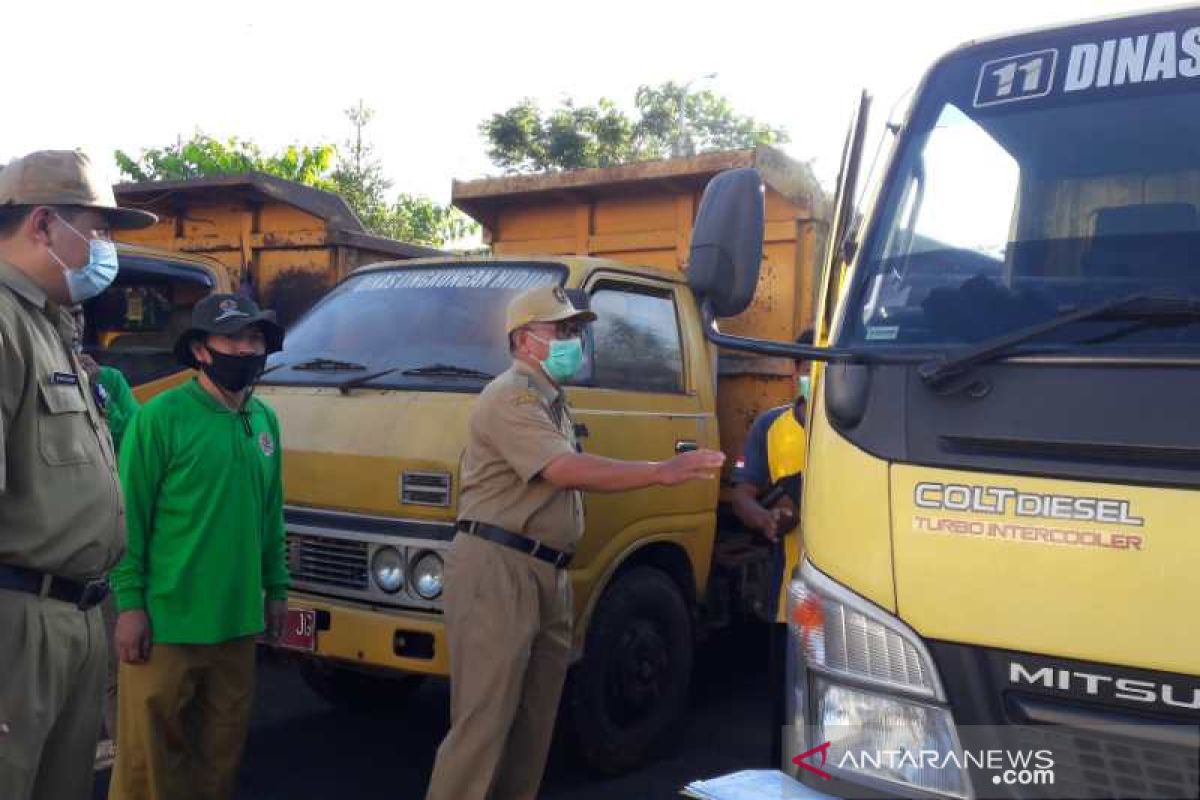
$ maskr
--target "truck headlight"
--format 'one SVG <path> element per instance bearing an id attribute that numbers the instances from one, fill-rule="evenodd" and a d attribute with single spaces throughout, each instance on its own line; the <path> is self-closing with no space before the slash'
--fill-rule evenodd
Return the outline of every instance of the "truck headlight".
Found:
<path id="1" fill-rule="evenodd" d="M 433 600 L 441 595 L 443 587 L 443 560 L 439 554 L 429 551 L 420 556 L 415 562 L 412 571 L 413 586 L 417 594 L 425 600 Z"/>
<path id="2" fill-rule="evenodd" d="M 968 781 L 961 759 L 952 760 L 946 755 L 961 753 L 952 718 L 947 709 L 875 693 L 843 685 L 813 676 L 813 693 L 816 710 L 812 737 L 819 742 L 830 742 L 826 770 L 864 784 L 864 777 L 883 783 L 894 792 L 897 785 L 964 799 L 969 796 Z"/>
<path id="3" fill-rule="evenodd" d="M 789 628 L 800 646 L 807 666 L 840 676 L 875 685 L 886 691 L 899 691 L 930 699 L 944 699 L 943 691 L 926 648 L 911 628 L 865 599 L 848 591 L 805 561 L 799 575 L 793 578 L 789 587 Z"/>
<path id="4" fill-rule="evenodd" d="M 915 789 L 951 797 L 970 797 L 970 783 L 960 758 L 947 758 L 947 754 L 961 755 L 961 747 L 940 679 L 926 647 L 917 634 L 897 618 L 827 577 L 806 560 L 789 585 L 788 609 L 790 689 L 788 695 L 792 745 L 803 745 L 797 753 L 829 741 L 825 770 L 847 780 L 891 792 Z"/>
<path id="5" fill-rule="evenodd" d="M 394 594 L 403 588 L 405 581 L 404 559 L 401 554 L 396 548 L 389 546 L 383 546 L 376 549 L 371 560 L 371 571 L 374 582 L 383 591 L 389 594 Z"/>

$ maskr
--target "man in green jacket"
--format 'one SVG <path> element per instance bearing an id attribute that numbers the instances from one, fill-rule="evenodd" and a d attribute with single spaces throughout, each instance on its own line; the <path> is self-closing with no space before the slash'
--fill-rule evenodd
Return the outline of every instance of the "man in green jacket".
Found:
<path id="1" fill-rule="evenodd" d="M 281 448 L 278 421 L 272 409 L 250 394 L 269 352 L 280 350 L 284 333 L 272 316 L 245 298 L 221 293 L 204 299 L 194 308 L 192 327 L 181 335 L 174 350 L 181 363 L 201 370 L 198 378 L 159 395 L 140 408 L 122 442 L 120 472 L 127 505 L 128 548 L 111 578 L 119 613 L 114 639 L 121 662 L 119 680 L 119 742 L 109 798 L 119 800 L 175 800 L 232 798 L 254 695 L 255 637 L 264 632 L 277 639 L 285 623 L 288 580 L 282 510 Z"/>
<path id="2" fill-rule="evenodd" d="M 115 447 L 119 449 L 125 432 L 138 409 L 139 404 L 124 374 L 118 369 L 97 364 L 90 356 L 82 355 L 79 360 L 95 384 L 103 388 L 104 413 Z"/>

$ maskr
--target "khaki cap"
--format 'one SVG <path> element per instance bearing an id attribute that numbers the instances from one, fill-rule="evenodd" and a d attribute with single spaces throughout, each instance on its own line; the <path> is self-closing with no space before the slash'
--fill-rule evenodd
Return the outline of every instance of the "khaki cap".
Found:
<path id="1" fill-rule="evenodd" d="M 103 213 L 113 229 L 129 229 L 144 228 L 157 222 L 157 217 L 150 212 L 118 206 L 111 186 L 105 182 L 86 155 L 77 151 L 47 151 L 34 152 L 14 160 L 0 170 L 0 208 L 8 206 L 70 206 L 86 208 Z"/>
<path id="2" fill-rule="evenodd" d="M 568 297 L 564 289 L 558 286 L 536 288 L 521 293 L 510 302 L 507 308 L 506 330 L 508 334 L 528 324 L 536 322 L 555 323 L 568 320 L 577 320 L 581 322 L 592 322 L 597 318 L 593 311 L 576 308 Z"/>

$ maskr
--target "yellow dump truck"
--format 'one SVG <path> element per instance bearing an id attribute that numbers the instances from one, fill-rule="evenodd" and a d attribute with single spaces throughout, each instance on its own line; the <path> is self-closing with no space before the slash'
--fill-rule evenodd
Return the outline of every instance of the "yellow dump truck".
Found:
<path id="1" fill-rule="evenodd" d="M 774 234 L 761 284 L 771 298 L 741 318 L 746 330 L 791 337 L 811 321 L 825 200 L 808 170 L 767 149 L 628 167 L 456 186 L 456 202 L 483 222 L 497 255 L 487 259 L 441 258 L 374 264 L 354 271 L 292 328 L 257 392 L 278 411 L 284 433 L 287 531 L 292 581 L 288 641 L 310 683 L 331 700 L 378 705 L 426 677 L 449 674 L 441 607 L 442 555 L 453 537 L 468 413 L 478 391 L 510 363 L 503 323 L 507 302 L 524 288 L 561 285 L 600 316 L 586 340 L 586 367 L 567 390 L 586 452 L 623 459 L 664 460 L 688 448 L 725 446 L 734 457 L 755 412 L 794 399 L 796 366 L 787 359 L 741 359 L 721 369 L 683 271 L 694 208 L 707 181 L 722 168 L 754 165 L 767 177 L 766 205 Z M 706 630 L 749 615 L 769 616 L 770 550 L 723 514 L 716 482 L 586 497 L 587 529 L 570 569 L 576 598 L 575 663 L 564 699 L 571 729 L 587 762 L 605 772 L 625 769 L 641 761 L 663 739 L 686 705 L 695 639 Z"/>
<path id="2" fill-rule="evenodd" d="M 714 344 L 759 355 L 803 357 L 828 362 L 816 370 L 802 513 L 806 556 L 790 579 L 788 737 L 779 764 L 815 788 L 842 797 L 1200 797 L 1200 536 L 1200 427 L 1195 422 L 1200 380 L 1200 62 L 1200 9 L 1190 8 L 1083 23 L 969 43 L 940 59 L 926 75 L 905 118 L 894 121 L 894 152 L 857 225 L 852 210 L 866 104 L 849 138 L 821 299 L 816 348 L 743 338 L 706 326 Z M 699 214 L 689 275 L 706 319 L 734 314 L 751 302 L 760 249 L 748 210 L 761 203 L 756 175 L 737 171 L 714 180 Z"/>

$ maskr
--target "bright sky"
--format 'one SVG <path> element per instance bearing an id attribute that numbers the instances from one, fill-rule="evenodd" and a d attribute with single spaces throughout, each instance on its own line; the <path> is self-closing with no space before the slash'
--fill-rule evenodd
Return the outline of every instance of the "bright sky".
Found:
<path id="1" fill-rule="evenodd" d="M 5 6 L 6 118 L 0 128 L 0 163 L 32 149 L 81 147 L 114 173 L 110 152 L 167 144 L 198 129 L 218 137 L 237 135 L 271 149 L 287 144 L 346 140 L 349 130 L 342 112 L 361 98 L 378 113 L 368 132 L 396 189 L 449 201 L 451 180 L 494 174 L 477 129 L 479 121 L 529 95 L 548 107 L 567 95 L 589 103 L 604 95 L 630 106 L 638 84 L 689 80 L 715 71 L 718 77 L 694 84 L 726 94 L 738 111 L 787 128 L 793 141 L 786 149 L 800 159 L 814 158 L 819 178 L 832 183 L 848 119 L 860 86 L 877 97 L 877 115 L 885 114 L 942 52 L 968 39 L 1056 22 L 1159 6 L 1144 0 L 1007 0 L 1003 3 L 847 0 L 833 2 L 665 0 L 606 0 L 600 3 L 525 0 L 417 3 L 208 0 L 196 3 L 128 0 L 111 3 L 13 0 Z"/>

